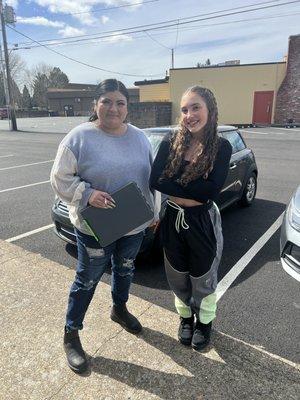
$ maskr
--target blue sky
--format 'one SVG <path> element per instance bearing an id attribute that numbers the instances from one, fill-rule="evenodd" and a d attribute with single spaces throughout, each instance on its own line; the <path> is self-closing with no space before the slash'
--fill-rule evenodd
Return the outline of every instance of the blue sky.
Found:
<path id="1" fill-rule="evenodd" d="M 285 3 L 289 0 L 276 1 L 258 0 L 215 1 L 205 0 L 85 0 L 11 0 L 6 2 L 14 7 L 17 18 L 15 29 L 38 42 L 48 40 L 47 45 L 57 43 L 49 48 L 66 56 L 98 68 L 122 73 L 106 72 L 76 63 L 42 47 L 31 47 L 37 44 L 7 27 L 7 33 L 10 49 L 16 43 L 20 49 L 16 52 L 30 68 L 42 62 L 59 67 L 67 74 L 71 82 L 84 83 L 97 83 L 105 78 L 116 77 L 131 87 L 136 80 L 163 78 L 171 63 L 171 48 L 174 48 L 175 67 L 179 68 L 196 66 L 197 62 L 204 63 L 208 57 L 214 65 L 228 60 L 238 59 L 243 63 L 255 63 L 281 61 L 287 53 L 289 35 L 300 34 L 300 2 L 261 10 L 215 18 L 217 15 Z M 145 31 L 145 27 L 138 28 L 142 32 L 119 34 L 118 30 L 126 28 L 158 23 L 174 19 L 171 27 Z M 197 18 L 212 18 L 183 25 L 183 23 L 203 14 L 207 14 Z M 229 11 L 221 11 L 253 4 L 252 7 Z M 106 32 L 110 32 L 110 37 L 98 38 Z M 99 35 L 95 37 L 82 36 L 91 34 Z M 65 42 L 72 39 L 73 43 Z"/>

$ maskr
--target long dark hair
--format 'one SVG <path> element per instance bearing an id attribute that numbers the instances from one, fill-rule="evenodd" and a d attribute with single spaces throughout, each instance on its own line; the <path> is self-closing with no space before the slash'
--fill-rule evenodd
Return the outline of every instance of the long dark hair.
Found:
<path id="1" fill-rule="evenodd" d="M 218 112 L 216 100 L 213 94 L 209 89 L 198 86 L 194 86 L 188 89 L 187 89 L 183 96 L 190 92 L 198 94 L 205 101 L 208 111 L 208 119 L 198 144 L 197 147 L 196 156 L 185 168 L 183 172 L 177 181 L 183 186 L 201 176 L 207 178 L 213 167 L 218 148 L 217 121 L 218 123 Z M 189 130 L 184 125 L 182 119 L 181 119 L 179 131 L 171 137 L 171 148 L 167 163 L 160 179 L 170 178 L 177 174 L 183 162 L 185 153 L 189 146 L 192 136 Z"/>
<path id="2" fill-rule="evenodd" d="M 129 93 L 127 89 L 123 83 L 122 82 L 115 79 L 106 79 L 99 83 L 95 91 L 95 102 L 97 102 L 101 96 L 108 92 L 110 92 L 119 91 L 127 100 L 127 104 L 129 101 Z M 89 117 L 89 121 L 92 122 L 98 119 L 98 117 L 97 113 L 93 110 L 93 114 Z"/>

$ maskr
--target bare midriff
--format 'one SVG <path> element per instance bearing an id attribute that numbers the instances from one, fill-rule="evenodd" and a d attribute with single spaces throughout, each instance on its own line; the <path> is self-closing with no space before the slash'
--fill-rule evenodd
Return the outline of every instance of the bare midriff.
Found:
<path id="1" fill-rule="evenodd" d="M 204 203 L 199 202 L 192 199 L 188 199 L 182 198 L 177 197 L 169 196 L 169 200 L 181 206 L 187 207 L 191 207 L 196 206 L 203 205 Z"/>

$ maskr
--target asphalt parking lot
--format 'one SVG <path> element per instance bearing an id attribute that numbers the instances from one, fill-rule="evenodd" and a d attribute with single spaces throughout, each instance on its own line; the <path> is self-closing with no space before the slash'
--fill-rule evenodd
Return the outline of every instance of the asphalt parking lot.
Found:
<path id="1" fill-rule="evenodd" d="M 268 354 L 274 363 L 274 373 L 279 361 L 284 364 L 299 363 L 300 358 L 299 341 L 300 309 L 299 284 L 283 271 L 279 259 L 279 230 L 280 218 L 293 192 L 299 184 L 300 160 L 300 128 L 291 129 L 279 128 L 249 128 L 240 130 L 248 145 L 254 150 L 259 170 L 257 198 L 252 207 L 244 209 L 234 205 L 222 213 L 225 246 L 220 271 L 220 281 L 225 282 L 230 271 L 237 271 L 237 277 L 229 288 L 225 285 L 219 303 L 219 311 L 215 326 L 216 330 L 245 343 L 250 348 L 256 348 L 259 354 Z M 50 212 L 54 197 L 49 181 L 49 176 L 53 160 L 59 143 L 69 129 L 87 118 L 73 118 L 43 118 L 18 120 L 19 132 L 8 132 L 7 121 L 0 121 L 0 205 L 1 209 L 0 238 L 14 243 L 27 250 L 38 253 L 47 258 L 58 262 L 67 268 L 74 268 L 76 263 L 76 248 L 67 245 L 54 235 L 51 226 Z M 162 262 L 150 259 L 139 260 L 132 290 L 136 296 L 174 312 L 173 297 L 169 290 L 163 270 Z M 103 278 L 107 283 L 110 279 L 109 270 Z M 260 246 L 260 241 L 264 234 L 266 239 Z"/>

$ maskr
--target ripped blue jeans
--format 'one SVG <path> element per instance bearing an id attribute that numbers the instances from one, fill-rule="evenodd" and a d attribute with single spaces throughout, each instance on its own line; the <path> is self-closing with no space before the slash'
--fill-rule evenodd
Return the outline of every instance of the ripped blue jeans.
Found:
<path id="1" fill-rule="evenodd" d="M 69 297 L 66 318 L 66 326 L 67 330 L 83 329 L 83 320 L 89 305 L 93 297 L 97 285 L 106 269 L 111 263 L 112 267 L 111 290 L 113 303 L 117 305 L 126 303 L 128 299 L 130 286 L 134 275 L 134 260 L 137 255 L 143 239 L 143 232 L 133 235 L 123 237 L 106 247 L 101 247 L 94 237 L 85 234 L 76 229 L 78 253 L 78 259 L 75 279 L 71 287 Z"/>

